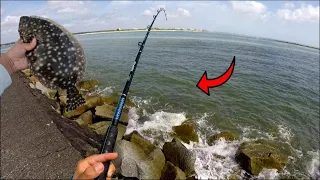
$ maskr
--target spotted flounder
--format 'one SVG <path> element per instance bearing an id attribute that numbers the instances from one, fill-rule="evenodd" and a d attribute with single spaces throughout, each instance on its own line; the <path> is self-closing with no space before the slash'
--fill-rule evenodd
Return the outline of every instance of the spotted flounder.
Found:
<path id="1" fill-rule="evenodd" d="M 26 53 L 27 58 L 30 63 L 30 68 L 32 72 L 44 86 L 53 89 L 67 89 L 67 102 L 66 111 L 73 110 L 85 103 L 85 101 L 77 89 L 75 85 L 81 80 L 84 75 L 86 64 L 86 58 L 83 49 L 81 45 L 70 32 L 60 25 L 49 19 L 35 16 L 21 16 L 19 24 L 19 29 L 18 29 L 21 40 L 25 43 L 31 42 L 33 38 L 37 38 L 37 45 L 35 49 Z"/>

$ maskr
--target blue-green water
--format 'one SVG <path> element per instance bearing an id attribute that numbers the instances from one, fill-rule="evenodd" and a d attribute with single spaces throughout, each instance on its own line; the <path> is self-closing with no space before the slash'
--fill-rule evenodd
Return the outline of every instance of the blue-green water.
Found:
<path id="1" fill-rule="evenodd" d="M 174 32 L 151 32 L 138 66 L 131 88 L 129 98 L 135 100 L 139 105 L 139 110 L 144 110 L 144 114 L 151 116 L 158 112 L 179 114 L 184 113 L 190 115 L 196 120 L 205 122 L 203 133 L 210 133 L 207 127 L 220 131 L 229 130 L 237 132 L 247 139 L 263 138 L 271 139 L 289 144 L 291 148 L 290 153 L 294 159 L 288 166 L 287 170 L 292 173 L 308 175 L 308 167 L 312 158 L 308 156 L 308 152 L 317 152 L 319 147 L 319 50 L 267 40 L 225 34 L 209 33 Z M 115 92 L 121 92 L 138 50 L 137 42 L 144 40 L 145 32 L 134 32 L 130 33 L 117 33 L 76 36 L 84 46 L 88 60 L 87 77 L 97 79 L 102 83 L 101 88 L 110 87 Z M 235 54 L 236 62 L 234 73 L 227 83 L 217 88 L 210 89 L 211 96 L 206 95 L 195 86 L 205 70 L 210 78 L 220 76 L 229 66 Z"/>
<path id="2" fill-rule="evenodd" d="M 269 40 L 218 33 L 166 32 L 151 32 L 138 65 L 130 90 L 129 98 L 139 106 L 130 118 L 132 128 L 138 130 L 143 134 L 146 129 L 157 131 L 156 134 L 167 140 L 170 126 L 180 124 L 185 118 L 186 114 L 199 124 L 200 143 L 187 147 L 197 152 L 196 171 L 203 178 L 222 178 L 231 173 L 231 168 L 236 166 L 234 159 L 235 150 L 239 143 L 245 141 L 262 138 L 281 142 L 288 146 L 290 156 L 288 165 L 280 174 L 291 174 L 301 178 L 305 178 L 316 172 L 319 163 L 319 50 Z M 138 51 L 138 42 L 143 40 L 146 32 L 132 32 L 130 33 L 114 33 L 76 36 L 84 47 L 87 58 L 87 67 L 86 78 L 97 79 L 101 84 L 100 88 L 110 93 L 121 93 Z M 205 70 L 211 79 L 224 73 L 231 63 L 233 56 L 236 56 L 236 65 L 232 76 L 226 84 L 210 90 L 211 97 L 205 94 L 195 86 Z M 226 130 L 241 134 L 241 141 L 237 142 L 217 144 L 210 148 L 205 142 L 207 135 Z M 214 158 L 212 152 L 229 157 L 223 161 Z M 139 116 L 149 116 L 149 122 L 139 122 Z M 144 134 L 152 140 L 156 137 Z"/>

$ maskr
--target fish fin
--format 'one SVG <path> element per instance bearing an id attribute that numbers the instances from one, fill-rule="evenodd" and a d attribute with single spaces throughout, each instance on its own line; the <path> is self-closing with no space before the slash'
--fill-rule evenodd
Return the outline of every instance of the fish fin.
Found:
<path id="1" fill-rule="evenodd" d="M 84 99 L 79 92 L 75 86 L 70 86 L 69 88 L 68 86 L 67 93 L 67 100 L 66 111 L 70 111 L 74 110 L 78 107 L 84 104 L 85 104 L 85 100 Z"/>

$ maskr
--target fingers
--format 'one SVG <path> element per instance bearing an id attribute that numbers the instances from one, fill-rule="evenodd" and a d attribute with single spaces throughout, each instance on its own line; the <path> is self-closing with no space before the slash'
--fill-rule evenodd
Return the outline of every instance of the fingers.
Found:
<path id="1" fill-rule="evenodd" d="M 29 51 L 35 48 L 35 47 L 37 43 L 37 42 L 35 38 L 33 38 L 33 40 L 29 43 L 25 43 L 21 44 L 23 48 L 27 51 Z"/>
<path id="2" fill-rule="evenodd" d="M 97 163 L 92 166 L 90 166 L 81 174 L 80 179 L 93 179 L 97 177 L 102 173 L 104 169 L 104 165 L 100 162 Z"/>
<path id="3" fill-rule="evenodd" d="M 116 170 L 116 169 L 113 163 L 111 161 L 108 171 L 107 176 L 107 180 L 111 180 L 112 175 L 113 175 Z"/>
<path id="4" fill-rule="evenodd" d="M 98 162 L 106 162 L 106 161 L 115 159 L 119 156 L 118 155 L 117 153 L 103 153 L 105 154 L 94 155 L 90 156 L 85 159 L 89 164 L 93 165 Z"/>

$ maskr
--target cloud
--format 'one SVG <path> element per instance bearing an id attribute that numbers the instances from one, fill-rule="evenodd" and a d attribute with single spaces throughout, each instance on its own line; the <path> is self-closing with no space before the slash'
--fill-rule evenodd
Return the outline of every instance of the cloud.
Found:
<path id="1" fill-rule="evenodd" d="M 292 2 L 288 2 L 284 4 L 284 8 L 288 9 L 292 9 L 296 7 L 295 6 Z"/>
<path id="2" fill-rule="evenodd" d="M 191 17 L 191 14 L 189 10 L 182 8 L 177 8 L 177 10 L 173 12 L 167 12 L 167 16 L 171 18 L 184 18 Z"/>
<path id="3" fill-rule="evenodd" d="M 254 1 L 230 1 L 231 5 L 233 10 L 239 13 L 246 15 L 254 16 L 258 16 L 262 15 L 262 16 L 267 12 L 267 8 L 263 3 Z"/>
<path id="4" fill-rule="evenodd" d="M 149 10 L 144 10 L 146 11 L 142 12 L 142 15 L 147 16 L 151 16 L 152 14 L 153 13 Z"/>
<path id="5" fill-rule="evenodd" d="M 87 9 L 88 4 L 87 2 L 79 1 L 48 1 L 47 6 L 46 8 L 42 10 L 42 12 L 51 11 L 52 11 L 59 14 L 70 14 L 74 15 L 87 14 L 89 13 L 88 8 Z"/>
<path id="6" fill-rule="evenodd" d="M 191 15 L 189 11 L 185 9 L 181 8 L 177 8 L 179 9 L 177 10 L 179 14 L 183 16 L 184 17 L 190 17 Z"/>
<path id="7" fill-rule="evenodd" d="M 126 6 L 134 4 L 133 3 L 133 1 L 111 1 L 110 5 L 115 6 Z"/>
<path id="8" fill-rule="evenodd" d="M 20 16 L 6 16 L 2 22 L 1 23 L 2 26 L 14 26 L 18 25 L 20 18 Z"/>
<path id="9" fill-rule="evenodd" d="M 283 19 L 288 21 L 299 22 L 319 22 L 319 5 L 318 7 L 314 7 L 311 5 L 306 5 L 308 6 L 303 5 L 302 7 L 296 9 L 290 10 L 292 9 L 281 9 L 277 10 L 277 14 L 278 18 Z"/>

